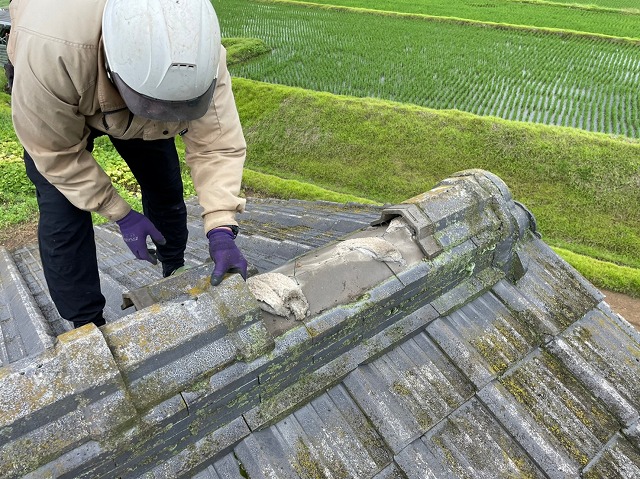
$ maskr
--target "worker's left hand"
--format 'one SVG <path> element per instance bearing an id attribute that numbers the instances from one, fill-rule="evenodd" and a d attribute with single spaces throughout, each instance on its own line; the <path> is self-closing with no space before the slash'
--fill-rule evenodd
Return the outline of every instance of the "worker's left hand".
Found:
<path id="1" fill-rule="evenodd" d="M 163 245 L 167 242 L 164 237 L 147 217 L 132 209 L 125 217 L 116 222 L 120 228 L 123 239 L 136 258 L 148 261 L 153 264 L 157 264 L 157 258 L 148 252 L 146 240 L 148 235 L 157 244 Z"/>
<path id="2" fill-rule="evenodd" d="M 229 228 L 223 227 L 211 229 L 207 234 L 209 241 L 209 249 L 211 257 L 215 263 L 215 266 L 211 276 L 211 284 L 215 286 L 221 283 L 223 278 L 226 273 L 239 273 L 246 281 L 247 273 L 247 262 L 235 243 L 233 233 Z"/>

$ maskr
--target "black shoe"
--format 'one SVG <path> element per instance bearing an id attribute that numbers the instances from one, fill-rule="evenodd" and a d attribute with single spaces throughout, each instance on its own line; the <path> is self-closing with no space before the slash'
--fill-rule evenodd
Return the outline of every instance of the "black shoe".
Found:
<path id="1" fill-rule="evenodd" d="M 98 327 L 105 325 L 106 323 L 105 318 L 101 317 L 97 319 L 92 321 L 73 321 L 74 329 L 76 329 L 85 325 L 91 323 L 95 324 Z"/>

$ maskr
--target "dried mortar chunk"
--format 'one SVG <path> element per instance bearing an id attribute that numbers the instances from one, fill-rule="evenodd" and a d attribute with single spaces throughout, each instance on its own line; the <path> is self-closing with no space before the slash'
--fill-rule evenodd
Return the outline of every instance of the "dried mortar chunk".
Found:
<path id="1" fill-rule="evenodd" d="M 309 309 L 309 305 L 306 298 L 299 285 L 291 278 L 285 275 L 278 273 L 265 273 L 248 278 L 247 285 L 252 293 L 259 302 L 261 309 L 275 315 L 301 321 L 307 316 Z"/>
<path id="2" fill-rule="evenodd" d="M 362 238 L 350 239 L 339 243 L 336 249 L 336 255 L 340 256 L 352 251 L 358 251 L 373 257 L 376 261 L 396 263 L 402 265 L 406 264 L 399 250 L 390 242 L 378 237 L 366 237 Z"/>
<path id="3" fill-rule="evenodd" d="M 388 226 L 386 229 L 386 233 L 393 233 L 397 231 L 402 231 L 404 230 L 411 231 L 411 229 L 407 223 L 405 219 L 399 216 L 399 217 L 394 218 L 390 221 Z"/>

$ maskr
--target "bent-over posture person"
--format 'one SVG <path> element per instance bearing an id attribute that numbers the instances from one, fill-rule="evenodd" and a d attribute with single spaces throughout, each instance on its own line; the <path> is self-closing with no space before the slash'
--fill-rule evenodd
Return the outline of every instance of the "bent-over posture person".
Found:
<path id="1" fill-rule="evenodd" d="M 28 0 L 13 0 L 10 5 L 12 28 L 7 51 L 14 68 L 12 104 L 14 128 L 24 148 L 24 159 L 28 176 L 35 185 L 40 213 L 38 236 L 41 259 L 50 294 L 61 316 L 78 327 L 88 323 L 104 325 L 103 310 L 106 298 L 101 294 L 91 213 L 95 211 L 118 224 L 124 240 L 136 258 L 156 263 L 156 257 L 147 250 L 147 237 L 153 240 L 165 278 L 183 267 L 188 233 L 187 220 L 175 136 L 181 134 L 186 148 L 185 157 L 202 207 L 205 232 L 208 238 L 210 254 L 215 263 L 210 282 L 217 286 L 226 272 L 238 272 L 246 279 L 247 263 L 234 241 L 238 229 L 235 214 L 244 210 L 245 202 L 239 195 L 246 146 L 233 96 L 216 14 L 207 0 Z M 141 186 L 143 214 L 130 208 L 92 156 L 94 138 L 107 135 Z"/>

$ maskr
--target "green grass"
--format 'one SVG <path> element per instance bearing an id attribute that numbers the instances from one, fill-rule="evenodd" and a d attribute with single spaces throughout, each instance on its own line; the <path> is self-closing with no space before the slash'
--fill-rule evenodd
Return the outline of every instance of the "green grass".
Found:
<path id="1" fill-rule="evenodd" d="M 257 172 L 246 168 L 243 173 L 243 187 L 256 194 L 284 199 L 295 199 L 311 201 L 318 201 L 318 200 L 342 203 L 378 204 L 378 202 L 365 198 L 356 196 L 351 194 L 339 193 L 319 187 L 315 185 L 294 180 L 283 179 L 277 176 Z"/>
<path id="2" fill-rule="evenodd" d="M 562 248 L 554 247 L 553 250 L 570 264 L 598 288 L 607 289 L 637 297 L 640 297 L 640 269 L 629 268 L 609 262 L 593 259 Z"/>
<path id="3" fill-rule="evenodd" d="M 640 9 L 632 13 L 619 7 L 586 5 L 578 2 L 557 3 L 537 1 L 495 0 L 488 2 L 469 0 L 433 0 L 416 2 L 411 0 L 310 0 L 314 3 L 418 14 L 466 19 L 484 22 L 491 22 L 545 28 L 562 29 L 600 34 L 617 37 L 639 38 L 640 34 L 638 27 L 640 23 Z"/>
<path id="4" fill-rule="evenodd" d="M 640 62 L 640 47 L 630 43 L 617 43 L 601 39 L 516 30 L 490 28 L 474 25 L 306 6 L 293 3 L 227 0 L 214 3 L 220 12 L 222 30 L 227 37 L 250 33 L 272 47 L 272 52 L 255 60 L 231 67 L 232 74 L 250 79 L 345 95 L 380 98 L 439 109 L 456 109 L 480 115 L 496 116 L 506 119 L 574 127 L 586 130 L 636 137 L 640 136 L 640 97 L 637 93 L 637 73 Z"/>
<path id="5" fill-rule="evenodd" d="M 227 49 L 227 65 L 229 66 L 245 62 L 250 59 L 252 59 L 269 52 L 271 49 L 261 40 L 253 38 L 225 38 L 224 41 L 225 48 Z"/>
<path id="6" fill-rule="evenodd" d="M 235 78 L 236 97 L 249 144 L 248 167 L 254 170 L 304 182 L 311 182 L 326 189 L 353 194 L 383 202 L 398 202 L 429 189 L 438 181 L 457 171 L 470 168 L 484 168 L 501 176 L 513 190 L 516 197 L 535 212 L 546 240 L 582 245 L 591 249 L 593 255 L 640 268 L 640 212 L 637 207 L 640 202 L 640 143 L 570 129 L 513 123 L 494 118 L 485 118 L 454 111 L 439 111 L 378 100 L 342 97 Z"/>
<path id="7" fill-rule="evenodd" d="M 4 93 L 0 93 L 0 228 L 27 221 L 37 216 L 37 206 L 33 186 L 26 176 L 22 159 L 22 149 L 16 138 L 11 121 L 10 96 Z M 2 91 L 6 82 L 3 72 L 0 72 L 0 91 Z"/>
<path id="8" fill-rule="evenodd" d="M 396 203 L 425 191 L 454 172 L 470 168 L 484 168 L 502 176 L 516 198 L 532 209 L 547 243 L 561 248 L 560 254 L 597 285 L 640 297 L 636 276 L 640 267 L 640 153 L 640 143 L 569 129 L 522 124 L 451 111 L 440 111 L 379 100 L 345 97 L 236 78 L 234 82 L 235 95 L 248 142 L 247 166 L 243 187 L 269 196 L 337 201 Z M 1 227 L 36 217 L 37 213 L 32 187 L 26 178 L 20 157 L 21 149 L 11 128 L 8 95 L 0 95 L 0 130 L 3 142 L 0 148 Z M 106 138 L 96 141 L 95 157 L 117 183 L 121 194 L 135 207 L 140 208 L 137 184 Z M 187 169 L 183 166 L 186 195 L 194 193 Z M 607 262 L 604 266 L 580 255 L 587 255 Z M 178 141 L 179 153 L 183 156 L 183 145 Z"/>

